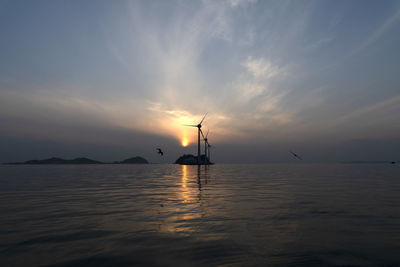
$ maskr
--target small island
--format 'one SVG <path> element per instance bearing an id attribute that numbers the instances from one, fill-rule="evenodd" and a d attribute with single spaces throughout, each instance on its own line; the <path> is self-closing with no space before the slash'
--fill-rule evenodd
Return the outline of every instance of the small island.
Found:
<path id="1" fill-rule="evenodd" d="M 191 154 L 184 154 L 184 155 L 178 158 L 175 162 L 175 164 L 186 165 L 211 165 L 215 163 L 210 162 L 208 158 L 204 155 L 201 155 L 200 158 L 200 164 L 198 161 L 198 157 Z"/>

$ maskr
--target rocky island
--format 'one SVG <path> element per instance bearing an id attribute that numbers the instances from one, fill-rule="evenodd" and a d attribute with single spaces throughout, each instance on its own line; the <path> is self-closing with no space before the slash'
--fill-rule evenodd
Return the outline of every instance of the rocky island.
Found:
<path id="1" fill-rule="evenodd" d="M 198 162 L 198 157 L 191 154 L 185 154 L 177 159 L 175 162 L 175 164 L 185 165 L 211 165 L 215 163 L 210 162 L 208 158 L 204 155 L 201 155 L 200 158 L 200 164 Z"/>

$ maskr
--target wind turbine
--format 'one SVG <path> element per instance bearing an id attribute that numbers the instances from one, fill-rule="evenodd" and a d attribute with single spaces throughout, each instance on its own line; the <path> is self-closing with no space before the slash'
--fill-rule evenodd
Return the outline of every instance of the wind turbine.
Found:
<path id="1" fill-rule="evenodd" d="M 199 124 L 195 125 L 186 125 L 184 126 L 197 127 L 198 129 L 198 156 L 197 163 L 200 164 L 200 157 L 201 159 L 200 150 L 200 134 L 202 134 L 201 127 L 202 127 L 202 123 L 204 120 L 207 114 L 207 112 L 202 119 Z"/>
<path id="2" fill-rule="evenodd" d="M 202 130 L 201 132 L 203 139 L 205 143 L 205 159 L 207 162 L 207 158 L 209 163 L 209 152 L 208 147 L 210 147 L 209 143 L 208 142 L 208 137 L 207 139 L 209 132 L 209 130 L 207 130 L 207 132 L 205 136 L 204 137 Z"/>
<path id="3" fill-rule="evenodd" d="M 209 130 L 207 130 L 207 132 L 205 136 L 204 135 L 202 131 L 201 132 L 203 139 L 205 143 L 205 157 L 206 163 L 211 164 L 210 155 L 210 148 L 213 147 L 213 146 L 209 144 L 208 139 Z"/>

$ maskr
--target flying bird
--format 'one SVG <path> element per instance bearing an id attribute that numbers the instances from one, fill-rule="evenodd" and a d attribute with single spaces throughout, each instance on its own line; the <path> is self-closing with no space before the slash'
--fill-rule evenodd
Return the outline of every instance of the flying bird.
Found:
<path id="1" fill-rule="evenodd" d="M 159 148 L 157 148 L 157 153 L 161 155 L 162 157 L 164 153 L 160 148 Z"/>
<path id="2" fill-rule="evenodd" d="M 290 152 L 292 155 L 300 160 L 302 160 L 302 158 L 298 155 L 295 153 L 291 151 Z"/>

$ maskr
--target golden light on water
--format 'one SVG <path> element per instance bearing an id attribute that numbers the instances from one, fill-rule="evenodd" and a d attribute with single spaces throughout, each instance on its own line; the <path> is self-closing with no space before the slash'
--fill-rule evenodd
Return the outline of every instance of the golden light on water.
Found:
<path id="1" fill-rule="evenodd" d="M 185 188 L 186 188 L 187 178 L 187 165 L 182 165 L 182 187 Z"/>
<path id="2" fill-rule="evenodd" d="M 187 138 L 183 138 L 182 141 L 182 146 L 185 147 L 189 145 L 189 142 Z"/>

